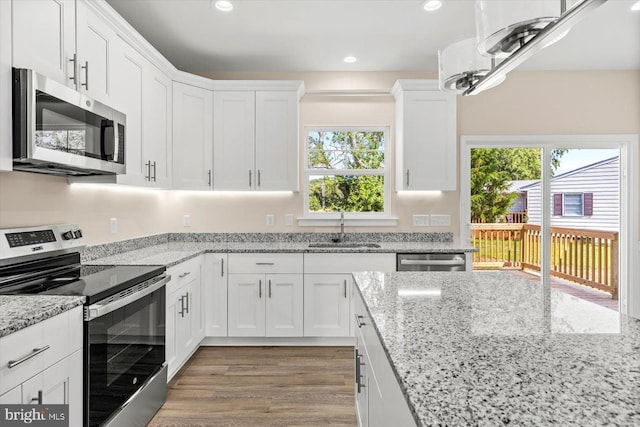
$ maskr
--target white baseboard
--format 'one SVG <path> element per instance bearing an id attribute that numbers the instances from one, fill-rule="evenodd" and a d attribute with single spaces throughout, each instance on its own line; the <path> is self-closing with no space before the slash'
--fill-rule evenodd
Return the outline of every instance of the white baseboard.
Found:
<path id="1" fill-rule="evenodd" d="M 248 338 L 240 337 L 205 337 L 200 344 L 202 346 L 354 346 L 355 342 L 354 337 L 285 337 L 281 338 L 273 337 L 252 337 Z"/>

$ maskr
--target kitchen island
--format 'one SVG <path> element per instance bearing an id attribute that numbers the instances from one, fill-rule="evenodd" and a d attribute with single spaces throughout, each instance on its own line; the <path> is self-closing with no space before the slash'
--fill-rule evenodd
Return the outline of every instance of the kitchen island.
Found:
<path id="1" fill-rule="evenodd" d="M 365 320 L 361 330 L 372 327 L 394 376 L 407 408 L 417 425 L 442 425 L 457 426 L 480 425 L 563 425 L 601 425 L 640 426 L 640 321 L 554 290 L 544 293 L 540 284 L 508 272 L 402 273 L 354 272 L 356 290 L 365 313 L 354 313 Z M 358 409 L 373 412 L 358 415 L 372 426 L 378 425 L 377 405 L 371 403 L 371 393 L 377 392 L 370 384 L 367 390 L 370 395 L 368 404 L 361 404 Z M 380 377 L 383 370 L 374 366 L 369 378 Z M 368 343 L 365 350 L 372 353 Z"/>

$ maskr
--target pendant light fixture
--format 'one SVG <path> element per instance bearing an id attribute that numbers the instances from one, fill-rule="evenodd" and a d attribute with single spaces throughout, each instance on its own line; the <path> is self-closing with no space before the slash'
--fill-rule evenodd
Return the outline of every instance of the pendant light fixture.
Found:
<path id="1" fill-rule="evenodd" d="M 480 54 L 477 47 L 477 42 L 476 38 L 470 38 L 452 44 L 438 52 L 439 60 L 439 84 L 441 89 L 445 91 L 457 93 L 462 93 L 468 89 L 487 74 L 494 66 L 494 59 Z M 492 85 L 484 88 L 486 89 L 496 86 L 504 81 L 506 76 L 502 75 L 495 78 Z"/>

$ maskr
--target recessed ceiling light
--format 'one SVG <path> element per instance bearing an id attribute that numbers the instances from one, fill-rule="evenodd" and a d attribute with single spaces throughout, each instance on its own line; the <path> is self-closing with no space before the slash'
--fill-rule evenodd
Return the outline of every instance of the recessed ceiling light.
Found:
<path id="1" fill-rule="evenodd" d="M 228 12 L 232 10 L 233 10 L 234 6 L 233 5 L 230 1 L 226 0 L 219 0 L 214 2 L 214 4 L 217 9 L 221 11 Z"/>
<path id="2" fill-rule="evenodd" d="M 353 63 L 357 61 L 357 58 L 353 56 L 348 56 L 343 59 L 343 61 L 346 63 Z"/>
<path id="3" fill-rule="evenodd" d="M 636 12 L 640 11 L 640 0 L 632 4 L 630 10 Z"/>
<path id="4" fill-rule="evenodd" d="M 429 11 L 429 12 L 437 10 L 442 6 L 442 2 L 439 0 L 428 0 L 424 2 L 423 7 L 425 11 Z"/>

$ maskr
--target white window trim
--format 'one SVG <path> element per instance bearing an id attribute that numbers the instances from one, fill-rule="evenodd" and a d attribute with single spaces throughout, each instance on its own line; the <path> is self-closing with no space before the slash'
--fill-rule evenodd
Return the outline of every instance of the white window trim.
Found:
<path id="1" fill-rule="evenodd" d="M 562 201 L 563 203 L 562 212 L 562 216 L 565 217 L 584 217 L 584 193 L 562 193 L 563 195 Z M 567 195 L 572 196 L 580 196 L 581 202 L 580 201 L 581 207 L 581 214 L 579 214 L 567 213 L 565 199 Z"/>
<path id="2" fill-rule="evenodd" d="M 550 174 L 550 150 L 558 148 L 620 148 L 620 210 L 621 220 L 619 233 L 620 251 L 626 255 L 620 259 L 619 290 L 620 312 L 640 319 L 640 264 L 633 262 L 640 254 L 640 222 L 637 215 L 640 204 L 640 194 L 635 190 L 640 182 L 640 148 L 640 136 L 636 134 L 609 134 L 607 135 L 504 135 L 460 136 L 460 154 L 459 158 L 460 184 L 460 231 L 461 241 L 471 243 L 469 230 L 471 226 L 470 217 L 470 153 L 472 148 L 502 148 L 506 147 L 541 148 L 547 152 L 543 155 L 547 161 L 542 164 Z M 548 179 L 541 188 L 542 200 L 550 201 L 551 192 Z M 550 247 L 544 247 L 541 255 L 543 259 L 550 259 Z M 547 266 L 541 274 L 547 276 Z M 550 202 L 546 208 L 551 214 Z M 546 210 L 542 205 L 541 213 Z"/>
<path id="3" fill-rule="evenodd" d="M 353 125 L 351 126 L 304 126 L 304 132 L 305 138 L 304 142 L 303 191 L 303 216 L 298 219 L 298 226 L 339 227 L 341 214 L 337 212 L 320 213 L 316 212 L 310 212 L 308 208 L 309 190 L 309 176 L 314 175 L 373 175 L 373 170 L 339 170 L 335 171 L 315 170 L 308 168 L 308 158 L 309 154 L 307 138 L 310 131 L 351 131 L 384 132 L 385 144 L 384 150 L 385 162 L 385 167 L 382 174 L 376 172 L 375 175 L 382 175 L 384 179 L 384 212 L 344 212 L 345 226 L 360 226 L 364 227 L 379 226 L 397 226 L 398 219 L 390 214 L 391 204 L 390 200 L 392 191 L 390 163 L 390 126 L 363 126 Z"/>

